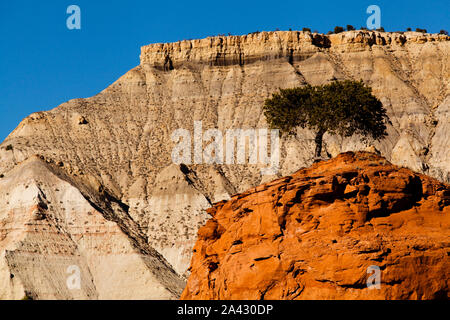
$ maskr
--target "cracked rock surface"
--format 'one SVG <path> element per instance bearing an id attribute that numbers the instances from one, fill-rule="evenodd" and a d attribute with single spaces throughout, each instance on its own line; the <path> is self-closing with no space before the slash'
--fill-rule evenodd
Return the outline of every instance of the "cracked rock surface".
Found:
<path id="1" fill-rule="evenodd" d="M 365 152 L 347 152 L 327 161 L 322 161 L 288 176 L 235 195 L 228 201 L 219 202 L 207 211 L 213 216 L 199 231 L 190 270 L 191 274 L 181 299 L 441 299 L 450 297 L 450 187 L 432 178 L 392 165 L 379 155 Z M 372 266 L 380 267 L 380 289 L 368 289 L 367 282 Z"/>

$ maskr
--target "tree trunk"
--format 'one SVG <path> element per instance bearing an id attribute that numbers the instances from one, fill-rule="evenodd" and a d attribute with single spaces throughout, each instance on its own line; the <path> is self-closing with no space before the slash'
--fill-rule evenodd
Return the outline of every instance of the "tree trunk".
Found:
<path id="1" fill-rule="evenodd" d="M 321 154 L 322 146 L 322 144 L 323 136 L 325 132 L 321 130 L 316 133 L 315 142 L 316 146 L 315 153 L 315 158 L 319 158 Z"/>

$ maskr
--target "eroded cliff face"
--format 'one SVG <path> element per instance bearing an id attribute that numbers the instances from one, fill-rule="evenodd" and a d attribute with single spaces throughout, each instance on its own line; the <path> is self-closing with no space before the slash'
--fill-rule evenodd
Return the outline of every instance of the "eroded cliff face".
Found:
<path id="1" fill-rule="evenodd" d="M 141 49 L 141 63 L 94 97 L 69 101 L 50 111 L 34 113 L 22 121 L 0 146 L 0 173 L 8 178 L 12 169 L 36 153 L 56 163 L 64 172 L 92 190 L 104 191 L 125 205 L 127 217 L 137 225 L 146 239 L 148 248 L 155 248 L 170 264 L 183 281 L 198 228 L 208 219 L 205 209 L 213 203 L 277 177 L 262 176 L 258 165 L 210 165 L 202 164 L 182 166 L 173 164 L 171 157 L 175 142 L 170 138 L 175 129 L 185 128 L 192 132 L 194 121 L 202 121 L 203 129 L 216 128 L 223 132 L 228 129 L 265 128 L 266 124 L 261 108 L 263 101 L 280 88 L 323 83 L 336 79 L 362 79 L 372 87 L 387 109 L 392 122 L 388 129 L 389 135 L 384 141 L 373 143 L 389 161 L 433 176 L 443 181 L 450 181 L 449 92 L 449 52 L 450 36 L 409 33 L 402 34 L 354 31 L 329 36 L 292 31 L 288 32 L 265 32 L 243 36 L 218 37 L 167 44 L 152 44 Z M 299 128 L 297 137 L 284 138 L 281 142 L 281 166 L 277 176 L 287 175 L 301 167 L 312 164 L 313 133 Z M 343 151 L 366 148 L 357 136 L 343 139 L 326 135 L 323 156 L 334 156 Z M 0 193 L 7 198 L 5 191 L 0 189 Z"/>
<path id="2" fill-rule="evenodd" d="M 450 261 L 448 256 L 450 236 L 450 187 L 431 178 L 391 164 L 377 154 L 362 152 L 348 152 L 298 171 L 291 175 L 233 196 L 231 200 L 218 203 L 208 210 L 212 217 L 199 231 L 191 266 L 191 274 L 181 299 L 441 299 L 450 297 Z M 380 288 L 367 287 L 374 284 L 370 279 L 376 267 L 380 270 Z"/>

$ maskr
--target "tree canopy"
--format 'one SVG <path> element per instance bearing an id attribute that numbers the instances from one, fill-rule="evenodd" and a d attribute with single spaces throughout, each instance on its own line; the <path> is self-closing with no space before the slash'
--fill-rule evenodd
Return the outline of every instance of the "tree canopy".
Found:
<path id="1" fill-rule="evenodd" d="M 320 156 L 322 144 L 322 138 L 325 132 L 336 134 L 346 137 L 359 133 L 365 141 L 368 136 L 378 141 L 386 135 L 386 123 L 390 122 L 381 101 L 372 94 L 372 90 L 361 81 L 343 80 L 345 81 L 335 81 L 329 84 L 314 86 L 308 85 L 301 87 L 281 89 L 270 98 L 266 100 L 263 109 L 265 116 L 270 127 L 280 129 L 281 134 L 294 134 L 297 127 L 307 128 L 316 132 L 316 157 Z"/>

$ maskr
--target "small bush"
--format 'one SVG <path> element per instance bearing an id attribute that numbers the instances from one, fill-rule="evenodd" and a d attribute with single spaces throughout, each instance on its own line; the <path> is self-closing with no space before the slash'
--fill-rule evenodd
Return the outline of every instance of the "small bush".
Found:
<path id="1" fill-rule="evenodd" d="M 351 25 L 347 25 L 347 27 L 346 25 L 347 31 L 351 31 L 356 29 Z"/>
<path id="2" fill-rule="evenodd" d="M 405 30 L 407 31 L 411 31 L 413 30 L 409 27 Z"/>
<path id="3" fill-rule="evenodd" d="M 427 30 L 426 29 L 416 28 L 416 32 L 427 33 Z"/>
<path id="4" fill-rule="evenodd" d="M 369 30 L 365 27 L 360 27 L 360 30 Z"/>
<path id="5" fill-rule="evenodd" d="M 304 32 L 311 32 L 311 29 L 306 27 L 305 27 L 301 30 Z"/>
<path id="6" fill-rule="evenodd" d="M 385 32 L 385 29 L 383 27 L 379 27 L 381 28 L 376 29 L 376 31 L 381 32 Z"/>
<path id="7" fill-rule="evenodd" d="M 334 33 L 338 34 L 339 33 L 343 32 L 344 30 L 344 28 L 340 26 L 336 26 L 334 29 Z"/>
<path id="8" fill-rule="evenodd" d="M 443 29 L 441 30 L 440 30 L 439 34 L 448 35 L 449 35 L 448 31 L 447 31 Z"/>
<path id="9" fill-rule="evenodd" d="M 13 146 L 11 144 L 6 146 L 6 151 L 8 151 L 13 150 Z"/>

